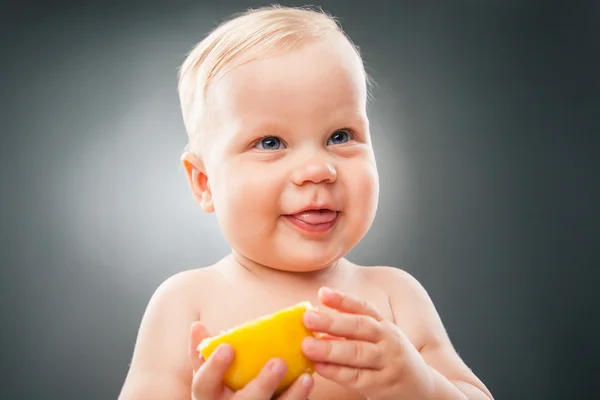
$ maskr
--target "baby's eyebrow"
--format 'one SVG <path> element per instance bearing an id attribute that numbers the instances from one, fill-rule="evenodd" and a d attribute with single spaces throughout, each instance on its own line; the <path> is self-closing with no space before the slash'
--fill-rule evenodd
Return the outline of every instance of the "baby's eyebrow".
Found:
<path id="1" fill-rule="evenodd" d="M 237 134 L 249 135 L 276 134 L 283 134 L 291 130 L 295 127 L 288 120 L 276 117 L 268 118 L 240 120 L 235 130 Z M 334 113 L 330 119 L 324 119 L 322 125 L 328 129 L 341 129 L 345 128 L 366 129 L 369 124 L 369 120 L 364 111 L 358 110 L 342 110 L 338 113 Z"/>
<path id="2" fill-rule="evenodd" d="M 256 122 L 250 122 L 245 124 L 241 128 L 243 132 L 251 134 L 260 134 L 267 133 L 272 134 L 277 132 L 281 132 L 287 129 L 284 123 L 278 123 L 274 121 L 258 121 Z"/>
<path id="3" fill-rule="evenodd" d="M 345 120 L 347 124 L 352 127 L 357 126 L 361 128 L 366 128 L 369 124 L 369 120 L 367 116 L 363 113 L 359 111 L 358 111 L 349 116 L 345 119 Z"/>

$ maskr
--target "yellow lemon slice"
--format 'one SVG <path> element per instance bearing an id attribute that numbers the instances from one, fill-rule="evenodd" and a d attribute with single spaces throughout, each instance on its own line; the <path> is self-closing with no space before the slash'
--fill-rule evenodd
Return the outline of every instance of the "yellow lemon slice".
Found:
<path id="1" fill-rule="evenodd" d="M 301 343 L 306 336 L 314 336 L 312 332 L 305 327 L 302 320 L 304 312 L 312 308 L 311 302 L 302 302 L 295 305 L 265 316 L 250 321 L 226 331 L 217 336 L 203 339 L 197 349 L 206 361 L 220 344 L 227 343 L 233 347 L 235 354 L 234 358 L 224 376 L 224 383 L 234 391 L 241 389 L 258 375 L 261 370 L 271 358 L 282 358 L 286 363 L 288 368 L 285 376 L 277 388 L 276 394 L 280 394 L 305 372 L 310 373 L 314 371 L 314 363 L 304 356 L 301 349 Z"/>

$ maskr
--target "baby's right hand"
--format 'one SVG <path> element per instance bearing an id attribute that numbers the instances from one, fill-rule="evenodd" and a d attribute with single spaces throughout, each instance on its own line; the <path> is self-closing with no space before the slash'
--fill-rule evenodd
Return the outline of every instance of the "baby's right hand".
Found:
<path id="1" fill-rule="evenodd" d="M 197 347 L 201 340 L 208 335 L 203 325 L 196 321 L 191 328 L 190 355 L 194 371 L 192 387 L 192 399 L 197 400 L 270 400 L 274 395 L 275 390 L 285 375 L 287 368 L 284 361 L 279 359 L 273 359 L 268 362 L 255 379 L 239 391 L 234 392 L 222 383 L 224 375 L 233 358 L 233 348 L 225 344 L 220 345 L 206 362 L 198 354 Z M 302 376 L 297 380 L 283 393 L 276 399 L 281 400 L 306 400 L 313 387 L 314 383 L 312 376 L 307 374 Z"/>

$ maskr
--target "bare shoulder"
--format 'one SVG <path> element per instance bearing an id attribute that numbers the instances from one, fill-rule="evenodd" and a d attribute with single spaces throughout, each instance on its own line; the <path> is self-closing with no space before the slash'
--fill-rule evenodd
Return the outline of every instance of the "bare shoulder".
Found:
<path id="1" fill-rule="evenodd" d="M 392 291 L 396 291 L 399 289 L 407 289 L 420 291 L 424 289 L 417 279 L 403 269 L 397 267 L 383 266 L 370 266 L 366 267 L 361 267 L 360 270 L 364 277 Z"/>
<path id="2" fill-rule="evenodd" d="M 199 306 L 202 302 L 202 298 L 210 296 L 211 283 L 214 279 L 214 276 L 218 273 L 214 265 L 207 267 L 182 271 L 171 276 L 161 283 L 154 292 L 150 299 L 142 320 L 141 327 L 143 327 L 145 320 L 156 314 L 164 314 L 186 316 L 196 321 L 199 317 Z"/>
<path id="3" fill-rule="evenodd" d="M 214 272 L 214 268 L 208 267 L 180 272 L 170 277 L 160 284 L 151 296 L 142 318 L 135 344 L 130 367 L 119 398 L 121 400 L 140 398 L 152 399 L 167 398 L 189 398 L 192 374 L 192 368 L 188 353 L 191 324 L 200 318 L 198 310 L 199 298 Z"/>
<path id="4" fill-rule="evenodd" d="M 393 311 L 396 313 L 403 311 L 413 311 L 421 313 L 427 310 L 434 311 L 435 308 L 431 299 L 425 288 L 416 278 L 406 271 L 397 267 L 381 266 L 361 267 L 360 269 L 363 276 L 386 292 L 389 296 Z"/>
<path id="5" fill-rule="evenodd" d="M 216 265 L 182 271 L 171 276 L 161 283 L 153 294 L 151 301 L 155 298 L 170 297 L 180 298 L 182 301 L 186 301 L 192 303 L 196 295 L 201 295 L 203 291 L 209 289 L 214 278 L 219 274 Z"/>
<path id="6" fill-rule="evenodd" d="M 488 389 L 464 362 L 455 350 L 434 304 L 425 288 L 417 279 L 407 272 L 401 269 L 392 267 L 364 267 L 361 272 L 372 281 L 387 292 L 390 304 L 396 323 L 409 338 L 427 363 L 448 379 L 458 385 L 466 393 L 473 393 L 473 387 L 492 398 Z"/>

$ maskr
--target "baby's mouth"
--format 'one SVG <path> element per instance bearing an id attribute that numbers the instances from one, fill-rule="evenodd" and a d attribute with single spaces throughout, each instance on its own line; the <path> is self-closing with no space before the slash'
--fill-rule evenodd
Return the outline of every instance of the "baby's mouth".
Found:
<path id="1" fill-rule="evenodd" d="M 293 214 L 286 215 L 293 218 L 310 225 L 316 225 L 327 224 L 332 222 L 336 219 L 338 212 L 328 209 L 309 209 Z"/>

